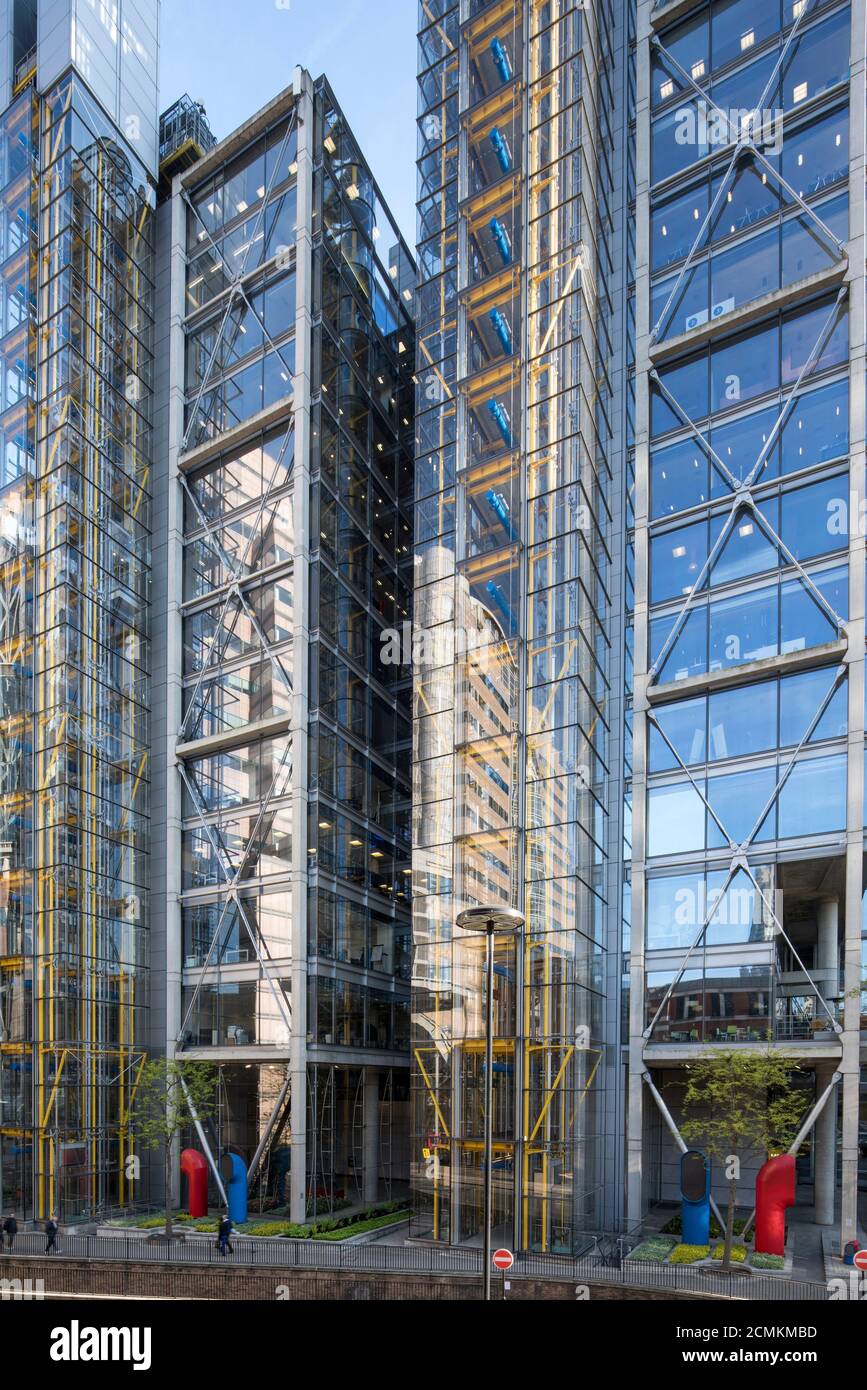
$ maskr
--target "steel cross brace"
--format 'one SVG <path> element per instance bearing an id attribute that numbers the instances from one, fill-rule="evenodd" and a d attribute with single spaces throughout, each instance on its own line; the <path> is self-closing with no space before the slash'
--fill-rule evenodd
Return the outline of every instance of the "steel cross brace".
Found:
<path id="1" fill-rule="evenodd" d="M 294 427 L 294 414 L 286 431 L 269 483 L 264 491 L 244 549 L 239 557 L 230 560 L 217 534 L 185 476 L 181 475 L 182 487 L 199 515 L 209 540 L 213 544 L 230 575 L 228 588 L 221 605 L 216 624 L 205 654 L 178 737 L 183 740 L 197 696 L 208 671 L 212 667 L 214 654 L 230 603 L 234 597 L 239 606 L 232 627 L 226 632 L 225 643 L 230 638 L 241 609 L 245 611 L 269 660 L 276 664 L 280 675 L 291 691 L 292 683 L 279 657 L 273 653 L 255 614 L 246 599 L 240 584 L 251 580 L 251 575 L 242 576 L 241 572 L 244 568 L 266 507 L 270 501 Z M 268 525 L 272 521 L 279 504 L 279 497 L 273 504 Z"/>
<path id="2" fill-rule="evenodd" d="M 661 40 L 655 33 L 650 36 L 651 46 L 659 51 L 665 60 L 683 80 L 689 88 L 722 118 L 730 132 L 734 131 L 733 140 L 738 141 L 742 138 L 741 131 L 735 127 L 729 116 L 682 66 L 665 47 Z M 798 14 L 760 97 L 749 114 L 753 115 L 756 111 L 761 112 L 769 93 L 776 82 L 790 47 L 797 35 L 803 21 L 809 10 L 812 0 L 807 0 Z"/>
<path id="3" fill-rule="evenodd" d="M 746 872 L 769 911 L 779 931 L 791 949 L 800 968 L 814 989 L 837 1032 L 841 1030 L 826 1004 L 818 987 L 800 957 L 774 910 L 768 902 L 747 860 L 746 855 L 765 818 L 786 784 L 800 754 L 814 733 L 837 689 L 847 674 L 845 664 L 835 669 L 833 679 L 817 710 L 745 840 L 739 846 L 731 837 L 660 723 L 655 711 L 647 711 L 647 718 L 655 728 L 682 769 L 728 843 L 733 855 L 723 888 L 707 915 L 682 962 L 677 974 L 669 986 L 650 1024 L 644 1031 L 643 1037 L 649 1038 L 672 993 L 682 977 L 693 952 L 697 949 L 733 878 L 739 868 Z"/>
<path id="4" fill-rule="evenodd" d="M 183 435 L 182 450 L 186 449 L 192 425 L 197 415 L 202 396 L 209 380 L 217 350 L 221 340 L 224 327 L 236 295 L 240 293 L 247 300 L 240 283 L 246 272 L 246 266 L 250 251 L 263 220 L 268 206 L 276 175 L 281 165 L 288 141 L 296 125 L 296 112 L 293 108 L 260 208 L 256 216 L 248 243 L 244 251 L 240 267 L 234 273 L 222 253 L 216 246 L 198 210 L 194 208 L 187 192 L 183 192 L 184 201 L 197 218 L 228 273 L 230 284 L 226 307 L 208 366 L 201 382 Z"/>
<path id="5" fill-rule="evenodd" d="M 758 473 L 776 437 L 800 394 L 804 379 L 812 370 L 828 338 L 841 303 L 848 289 L 842 286 L 816 341 L 786 399 L 776 422 L 752 469 L 743 483 L 738 482 L 718 457 L 699 429 L 660 380 L 655 370 L 649 374 L 714 462 L 719 465 L 736 494 L 732 510 L 700 573 L 677 615 L 671 631 L 648 672 L 649 684 L 656 680 L 720 551 L 720 541 L 730 533 L 736 513 L 749 506 L 768 537 L 795 569 L 799 577 L 839 632 L 844 629 L 844 620 L 838 615 L 759 509 L 752 496 L 752 490 L 757 484 Z"/>
<path id="6" fill-rule="evenodd" d="M 690 88 L 724 120 L 734 142 L 734 148 L 721 182 L 660 315 L 650 334 L 651 346 L 659 339 L 684 279 L 691 267 L 723 197 L 727 191 L 739 158 L 744 154 L 752 154 L 789 197 L 816 225 L 823 234 L 836 248 L 840 256 L 845 255 L 845 245 L 825 224 L 816 212 L 792 187 L 759 150 L 754 139 L 749 120 L 743 129 L 736 130 L 728 116 L 681 66 L 656 36 L 652 36 L 651 42 Z M 789 49 L 809 8 L 810 0 L 806 4 L 798 15 L 761 96 L 750 114 L 761 113 L 768 95 L 775 83 Z"/>
<path id="7" fill-rule="evenodd" d="M 206 819 L 207 814 L 196 787 L 183 765 L 178 765 L 184 783 L 196 807 L 201 825 L 211 843 L 226 881 L 227 894 L 201 971 L 208 968 L 230 904 L 234 901 L 251 942 L 259 964 L 268 983 L 287 1028 L 291 1031 L 291 1015 L 285 1003 L 285 998 L 277 988 L 269 969 L 269 964 L 273 964 L 266 942 L 262 942 L 268 959 L 261 954 L 258 929 L 251 924 L 244 899 L 239 895 L 240 882 L 254 842 L 291 748 L 291 742 L 287 742 L 267 794 L 261 805 L 252 831 L 237 868 L 233 865 L 230 855 L 218 836 L 213 833 L 214 828 Z M 197 983 L 186 1012 L 176 1042 L 180 1045 L 203 982 L 203 975 Z"/>

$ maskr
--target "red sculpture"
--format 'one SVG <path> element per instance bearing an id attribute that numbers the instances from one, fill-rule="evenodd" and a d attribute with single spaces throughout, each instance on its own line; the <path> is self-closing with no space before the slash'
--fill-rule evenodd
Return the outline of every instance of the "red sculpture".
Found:
<path id="1" fill-rule="evenodd" d="M 208 1215 L 208 1176 L 206 1159 L 198 1150 L 189 1148 L 182 1151 L 180 1163 L 182 1174 L 186 1176 L 188 1184 L 188 1193 L 189 1213 L 191 1217 L 202 1217 Z"/>
<path id="2" fill-rule="evenodd" d="M 782 1154 L 768 1160 L 756 1176 L 756 1225 L 755 1248 L 757 1252 L 783 1256 L 785 1251 L 785 1210 L 795 1204 L 795 1157 L 790 1154 Z"/>

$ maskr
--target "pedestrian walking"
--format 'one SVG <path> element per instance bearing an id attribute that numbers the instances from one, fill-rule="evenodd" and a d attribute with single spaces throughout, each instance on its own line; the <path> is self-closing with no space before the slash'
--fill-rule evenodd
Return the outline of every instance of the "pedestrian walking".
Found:
<path id="1" fill-rule="evenodd" d="M 58 1253 L 56 1244 L 59 1228 L 56 1216 L 52 1214 L 46 1223 L 45 1230 L 47 1241 L 45 1252 L 47 1255 L 53 1253 Z"/>
<path id="2" fill-rule="evenodd" d="M 4 1220 L 2 1229 L 5 1236 L 6 1246 L 6 1253 L 12 1254 L 14 1239 L 17 1234 L 18 1229 L 14 1211 L 10 1211 L 6 1219 Z"/>
<path id="3" fill-rule="evenodd" d="M 224 1213 L 219 1224 L 218 1247 L 222 1256 L 225 1257 L 226 1253 L 233 1253 L 233 1249 L 230 1243 L 230 1238 L 233 1228 L 231 1219 L 227 1213 Z"/>

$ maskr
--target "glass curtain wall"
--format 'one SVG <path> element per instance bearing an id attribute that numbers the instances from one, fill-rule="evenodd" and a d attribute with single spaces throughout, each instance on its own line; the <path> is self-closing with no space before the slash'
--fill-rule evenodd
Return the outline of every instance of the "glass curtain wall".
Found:
<path id="1" fill-rule="evenodd" d="M 414 336 L 409 315 L 415 286 L 414 265 L 332 92 L 322 81 L 315 97 L 313 272 L 316 315 L 312 417 L 311 497 L 309 798 L 307 1188 L 309 1208 L 330 1211 L 336 1202 L 402 1195 L 406 1191 L 407 1055 L 409 1042 L 410 904 L 410 670 L 392 655 L 391 634 L 402 634 L 411 619 Z"/>
<path id="2" fill-rule="evenodd" d="M 0 119 L 0 392 L 0 760 L 0 1019 L 0 1199 L 6 1211 L 33 1212 L 33 858 L 33 602 L 36 577 L 36 357 L 37 213 L 39 145 L 38 104 L 29 90 Z"/>
<path id="3" fill-rule="evenodd" d="M 484 1107 L 484 946 L 453 926 L 459 910 L 478 903 L 518 907 L 527 920 L 520 937 L 496 941 L 493 1109 L 496 1238 L 525 1249 L 570 1251 L 598 1218 L 601 1171 L 603 875 L 607 834 L 604 808 L 608 531 L 610 176 L 603 150 L 610 147 L 609 41 L 605 25 L 567 1 L 543 5 L 421 3 L 420 18 L 418 386 L 414 801 L 413 1230 L 418 1235 L 450 1243 L 481 1240 Z"/>
<path id="4" fill-rule="evenodd" d="M 850 689 L 851 663 L 864 661 L 850 641 L 849 614 L 862 608 L 863 574 L 852 574 L 858 524 L 850 512 L 861 489 L 854 470 L 850 487 L 850 420 L 860 420 L 865 382 L 850 371 L 850 336 L 859 332 L 851 298 L 864 292 L 857 255 L 864 207 L 850 208 L 850 171 L 861 157 L 849 111 L 850 42 L 863 62 L 864 36 L 853 39 L 848 4 L 785 0 L 758 7 L 741 1 L 698 5 L 673 23 L 649 15 L 655 40 L 638 45 L 649 66 L 648 105 L 639 116 L 650 138 L 650 168 L 638 192 L 639 216 L 648 215 L 649 267 L 637 277 L 641 414 L 637 434 L 637 691 L 635 727 L 636 815 L 642 878 L 634 897 L 631 1040 L 649 1068 L 682 1065 L 692 1045 L 754 1043 L 768 1038 L 788 1045 L 820 1095 L 824 1072 L 809 1056 L 814 1039 L 836 1052 L 844 1026 L 850 1028 L 858 991 L 844 986 L 844 936 L 853 935 L 852 886 L 861 871 L 845 833 L 860 814 L 860 779 L 854 784 L 847 745 L 864 720 Z M 630 1175 L 631 1218 L 638 1219 L 650 1199 L 675 1193 L 677 1159 L 647 1089 L 645 1119 L 662 1158 L 647 1158 L 643 1198 Z M 837 1138 L 819 1125 L 799 1166 L 799 1181 L 811 1182 L 820 1168 L 814 1153 Z M 629 1126 L 641 1126 L 642 1078 L 632 1071 Z M 834 1189 L 825 1195 L 813 1191 L 821 1223 L 834 1220 Z M 743 1200 L 750 1195 L 753 1172 L 744 1175 Z"/>
<path id="5" fill-rule="evenodd" d="M 39 365 L 37 565 L 34 598 L 34 738 L 33 1103 L 36 1117 L 34 1216 L 80 1217 L 136 1197 L 125 1163 L 132 1149 L 128 1112 L 146 1035 L 148 903 L 148 614 L 150 571 L 149 501 L 152 302 L 151 191 L 146 173 L 74 77 L 68 76 L 44 99 L 41 118 Z"/>
<path id="6" fill-rule="evenodd" d="M 219 1073 L 219 1107 L 209 1129 L 216 1153 L 229 1148 L 257 1169 L 249 1175 L 262 1204 L 289 1202 L 289 1094 L 287 1081 L 291 1023 L 293 743 L 288 729 L 292 704 L 296 521 L 295 474 L 296 246 L 298 150 L 297 112 L 290 104 L 272 125 L 187 189 L 186 230 L 185 413 L 182 451 L 184 520 L 183 595 L 182 839 L 181 843 L 182 987 L 180 1048 L 212 1060 Z"/>

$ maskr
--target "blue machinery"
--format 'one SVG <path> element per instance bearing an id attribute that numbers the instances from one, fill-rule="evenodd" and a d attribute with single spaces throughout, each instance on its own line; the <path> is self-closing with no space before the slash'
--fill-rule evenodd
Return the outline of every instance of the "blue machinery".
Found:
<path id="1" fill-rule="evenodd" d="M 518 540 L 518 534 L 511 520 L 509 507 L 503 494 L 491 489 L 485 493 L 486 499 L 511 540 Z"/>
<path id="2" fill-rule="evenodd" d="M 511 264 L 512 256 L 511 243 L 507 231 L 496 217 L 491 219 L 489 226 L 490 231 L 498 251 L 505 267 Z"/>
<path id="3" fill-rule="evenodd" d="M 494 64 L 503 83 L 509 82 L 513 74 L 511 62 L 507 50 L 499 38 L 495 37 L 491 40 L 490 50 Z"/>
<path id="4" fill-rule="evenodd" d="M 513 351 L 513 340 L 511 330 L 508 322 L 499 308 L 490 309 L 489 317 L 499 340 L 506 354 L 511 355 Z"/>
<path id="5" fill-rule="evenodd" d="M 496 126 L 495 126 L 490 133 L 489 139 L 501 168 L 504 173 L 510 172 L 512 168 L 512 159 L 509 147 L 505 139 Z"/>
<path id="6" fill-rule="evenodd" d="M 506 597 L 502 587 L 493 580 L 488 580 L 485 587 L 487 592 L 493 600 L 496 606 L 507 620 L 508 626 L 507 630 L 509 634 L 514 633 L 517 627 L 516 617 Z"/>
<path id="7" fill-rule="evenodd" d="M 504 442 L 508 448 L 513 448 L 513 438 L 509 416 L 504 406 L 493 398 L 486 403 L 488 410 Z"/>

